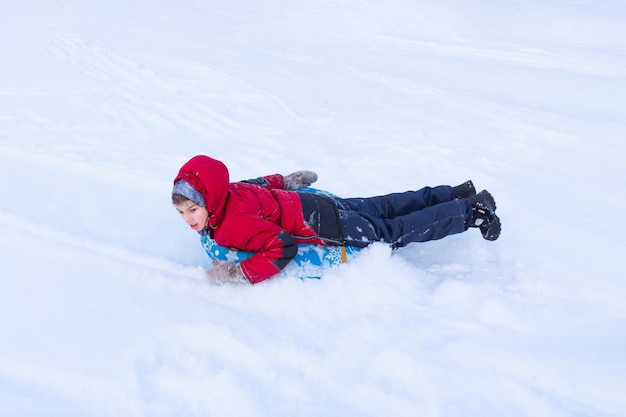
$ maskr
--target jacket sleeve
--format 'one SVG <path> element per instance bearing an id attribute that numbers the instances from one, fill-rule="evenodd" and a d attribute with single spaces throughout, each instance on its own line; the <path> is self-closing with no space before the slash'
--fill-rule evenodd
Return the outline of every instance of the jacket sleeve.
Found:
<path id="1" fill-rule="evenodd" d="M 264 188 L 273 189 L 284 189 L 284 179 L 283 175 L 279 174 L 272 174 L 261 177 L 239 181 L 241 182 L 256 185 Z"/>
<path id="2" fill-rule="evenodd" d="M 251 216 L 238 216 L 236 220 L 237 228 L 229 227 L 225 223 L 222 227 L 226 232 L 223 238 L 228 246 L 256 253 L 240 263 L 241 270 L 246 278 L 250 283 L 255 284 L 271 277 L 284 269 L 297 253 L 298 249 L 294 238 L 287 232 L 274 223 Z"/>

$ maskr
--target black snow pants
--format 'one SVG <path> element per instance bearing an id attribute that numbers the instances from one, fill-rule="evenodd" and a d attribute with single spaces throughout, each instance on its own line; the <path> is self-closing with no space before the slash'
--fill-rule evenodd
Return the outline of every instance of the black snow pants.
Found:
<path id="1" fill-rule="evenodd" d="M 307 193 L 299 193 L 302 202 L 304 219 L 329 246 L 340 245 L 364 247 L 374 242 L 385 242 L 396 248 L 404 246 L 412 242 L 421 242 L 438 239 L 467 230 L 472 220 L 472 209 L 469 200 L 456 198 L 451 186 L 440 186 L 436 187 L 426 187 L 419 190 L 365 198 L 341 198 L 319 194 Z"/>

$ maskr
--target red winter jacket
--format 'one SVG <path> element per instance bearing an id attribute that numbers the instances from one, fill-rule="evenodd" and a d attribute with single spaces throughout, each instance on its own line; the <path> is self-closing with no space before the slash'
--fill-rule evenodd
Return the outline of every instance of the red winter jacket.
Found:
<path id="1" fill-rule="evenodd" d="M 306 243 L 325 244 L 316 236 L 316 232 L 304 220 L 301 200 L 297 192 L 283 190 L 283 177 L 277 174 L 266 178 L 270 183 L 270 187 L 263 188 L 256 185 L 243 183 L 230 183 L 228 169 L 223 163 L 207 156 L 200 155 L 194 157 L 182 166 L 174 181 L 184 179 L 203 195 L 209 215 L 207 226 L 211 237 L 221 246 L 254 252 L 253 256 L 240 263 L 241 270 L 247 279 L 254 284 L 269 278 L 282 270 L 297 253 L 297 243 Z"/>

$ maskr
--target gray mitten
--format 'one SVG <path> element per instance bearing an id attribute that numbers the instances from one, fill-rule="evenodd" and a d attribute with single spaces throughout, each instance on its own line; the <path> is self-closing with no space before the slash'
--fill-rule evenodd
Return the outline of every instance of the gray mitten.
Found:
<path id="1" fill-rule="evenodd" d="M 284 190 L 296 190 L 305 187 L 310 186 L 313 182 L 317 181 L 318 177 L 316 173 L 312 171 L 297 171 L 284 177 Z"/>
<path id="2" fill-rule="evenodd" d="M 221 285 L 228 283 L 247 283 L 248 281 L 245 277 L 238 264 L 229 261 L 215 260 L 212 268 L 206 271 L 207 276 L 214 284 Z"/>

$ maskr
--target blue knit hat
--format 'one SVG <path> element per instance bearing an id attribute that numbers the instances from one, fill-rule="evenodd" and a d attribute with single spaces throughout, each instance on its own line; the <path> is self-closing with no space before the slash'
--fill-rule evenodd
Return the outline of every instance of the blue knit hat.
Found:
<path id="1" fill-rule="evenodd" d="M 184 179 L 179 179 L 174 185 L 172 192 L 172 194 L 179 194 L 187 198 L 197 204 L 203 207 L 207 207 L 205 201 L 201 193 L 200 193 L 194 188 Z"/>

